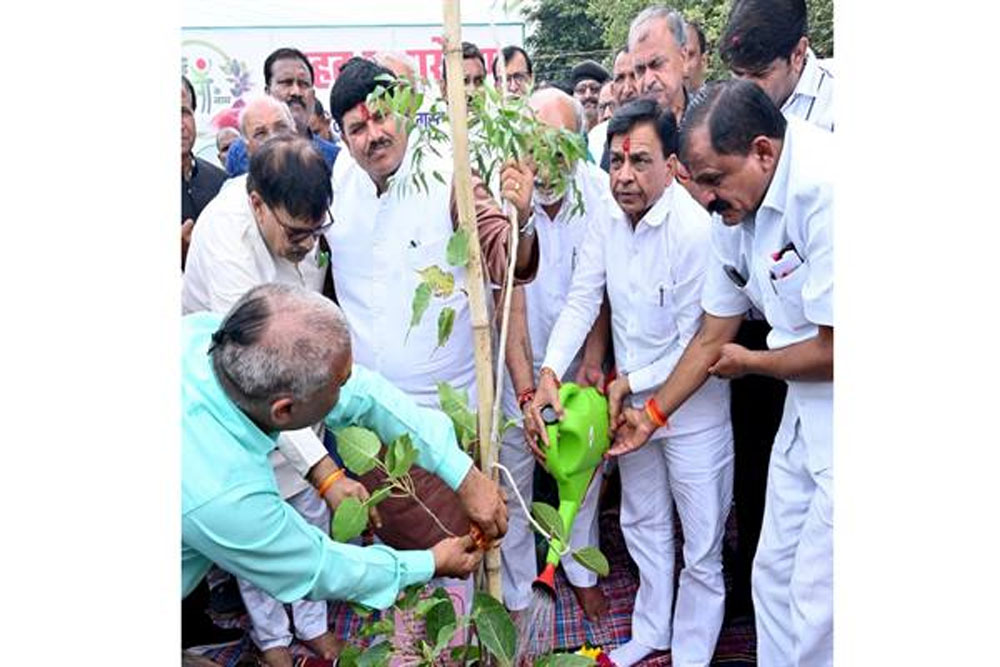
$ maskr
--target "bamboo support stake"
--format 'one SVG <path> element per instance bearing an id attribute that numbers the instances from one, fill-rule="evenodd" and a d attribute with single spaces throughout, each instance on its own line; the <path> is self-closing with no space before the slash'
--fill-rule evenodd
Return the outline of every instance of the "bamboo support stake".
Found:
<path id="1" fill-rule="evenodd" d="M 491 432 L 493 387 L 490 325 L 486 305 L 485 282 L 483 274 L 478 230 L 476 222 L 468 144 L 467 109 L 461 51 L 460 0 L 443 0 L 444 28 L 444 49 L 447 66 L 447 94 L 454 163 L 454 185 L 460 227 L 468 233 L 469 259 L 467 270 L 467 286 L 474 340 L 479 443 L 480 447 L 480 468 L 492 478 L 496 480 L 496 472 L 492 464 L 496 456 L 490 437 Z M 496 599 L 501 600 L 500 548 L 494 546 L 485 554 L 487 590 Z"/>

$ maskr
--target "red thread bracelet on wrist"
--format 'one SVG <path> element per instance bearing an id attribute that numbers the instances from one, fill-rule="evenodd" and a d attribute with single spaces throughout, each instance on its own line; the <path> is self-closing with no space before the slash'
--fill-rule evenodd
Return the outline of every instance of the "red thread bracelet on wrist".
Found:
<path id="1" fill-rule="evenodd" d="M 517 398 L 518 406 L 523 410 L 525 403 L 533 400 L 535 393 L 535 389 L 530 387 L 517 394 Z"/>
<path id="2" fill-rule="evenodd" d="M 663 427 L 667 425 L 667 418 L 660 409 L 655 400 L 654 397 L 650 397 L 645 404 L 645 410 L 651 421 L 658 427 Z"/>

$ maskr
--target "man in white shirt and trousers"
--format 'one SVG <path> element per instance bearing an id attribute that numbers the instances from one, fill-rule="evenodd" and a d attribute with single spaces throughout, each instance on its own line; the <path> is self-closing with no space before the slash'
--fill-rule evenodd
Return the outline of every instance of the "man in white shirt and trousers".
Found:
<path id="1" fill-rule="evenodd" d="M 608 389 L 611 424 L 617 422 L 621 408 L 630 405 L 642 410 L 652 391 L 668 376 L 702 321 L 701 292 L 709 256 L 709 215 L 674 178 L 677 167 L 677 127 L 673 110 L 662 111 L 652 99 L 639 99 L 619 108 L 608 124 L 611 189 L 620 209 L 609 221 L 594 220 L 588 228 L 566 304 L 550 336 L 530 414 L 537 428 L 542 428 L 540 409 L 549 403 L 560 413 L 557 385 L 596 319 L 606 287 L 610 302 L 617 376 Z M 629 553 L 638 565 L 640 581 L 632 617 L 632 640 L 610 652 L 609 658 L 621 667 L 633 665 L 655 650 L 671 649 L 673 665 L 709 665 L 723 620 L 725 591 L 721 557 L 724 526 L 730 508 L 733 460 L 728 381 L 713 377 L 701 387 L 668 423 L 662 419 L 650 446 L 618 458 L 622 483 L 621 526 Z M 673 512 L 675 504 L 682 524 L 684 564 L 674 606 L 674 547 Z"/>
<path id="2" fill-rule="evenodd" d="M 741 0 L 734 3 L 719 43 L 720 57 L 734 76 L 758 83 L 786 118 L 800 118 L 832 133 L 834 126 L 834 80 L 830 60 L 819 59 L 809 46 L 806 0 Z M 737 553 L 733 563 L 733 587 L 727 605 L 735 616 L 752 610 L 750 583 L 752 564 L 762 525 L 769 455 L 782 416 L 787 386 L 780 380 L 759 375 L 750 375 L 731 382 L 735 457 L 734 498 L 737 535 Z M 752 350 L 766 350 L 769 327 L 763 315 L 755 309 L 749 312 L 734 341 Z"/>
<path id="3" fill-rule="evenodd" d="M 330 259 L 320 252 L 316 240 L 329 225 L 329 171 L 320 153 L 307 140 L 295 138 L 293 120 L 285 104 L 269 96 L 250 103 L 244 111 L 240 127 L 256 126 L 259 119 L 273 115 L 273 121 L 265 124 L 279 129 L 271 138 L 260 141 L 263 134 L 249 139 L 250 171 L 229 181 L 203 211 L 193 233 L 183 284 L 182 309 L 185 314 L 199 311 L 228 312 L 244 293 L 258 285 L 271 282 L 295 285 L 317 292 L 322 290 Z M 310 523 L 328 532 L 331 511 L 346 494 L 367 499 L 368 493 L 360 483 L 340 475 L 323 498 L 302 477 L 311 475 L 318 487 L 336 468 L 314 430 L 308 428 L 280 434 L 276 449 L 269 456 L 282 497 Z M 250 635 L 266 664 L 274 666 L 291 665 L 292 630 L 283 604 L 250 582 L 236 579 L 251 621 Z M 341 645 L 328 630 L 327 601 L 299 600 L 291 604 L 295 635 L 324 659 L 334 659 Z"/>
<path id="4" fill-rule="evenodd" d="M 535 455 L 545 458 L 534 444 L 535 431 L 523 429 L 523 412 L 534 395 L 534 378 L 539 371 L 553 325 L 563 308 L 579 258 L 586 229 L 590 224 L 607 225 L 615 207 L 605 173 L 597 166 L 584 160 L 566 166 L 566 189 L 560 192 L 539 173 L 532 193 L 532 224 L 540 250 L 540 264 L 534 281 L 513 291 L 506 359 L 509 371 L 504 384 L 503 407 L 505 415 L 518 423 L 505 431 L 499 457 L 501 464 L 508 468 L 527 506 L 532 502 Z M 531 584 L 537 574 L 534 534 L 525 514 L 513 493 L 508 492 L 508 532 L 501 544 L 504 603 L 514 613 L 528 608 L 531 597 Z M 603 391 L 603 365 L 608 343 L 608 319 L 598 319 L 561 379 L 584 385 L 596 384 Z M 577 134 L 585 125 L 584 109 L 579 101 L 554 87 L 535 92 L 528 101 L 539 121 Z M 597 575 L 568 556 L 562 559 L 562 567 L 586 616 L 593 621 L 605 613 L 608 607 L 597 581 Z M 602 474 L 596 474 L 574 521 L 569 545 L 574 549 L 598 545 L 597 504 Z M 583 210 L 576 210 L 578 192 Z M 509 488 L 509 479 L 501 477 L 502 483 Z"/>
<path id="5" fill-rule="evenodd" d="M 833 629 L 833 476 L 832 453 L 833 351 L 833 156 L 832 135 L 796 119 L 786 119 L 761 88 L 753 83 L 734 79 L 705 87 L 691 103 L 681 127 L 681 155 L 695 182 L 703 189 L 712 213 L 712 254 L 702 299 L 706 320 L 673 372 L 654 397 L 656 410 L 669 418 L 702 383 L 716 378 L 758 374 L 784 379 L 788 385 L 787 401 L 770 457 L 763 528 L 754 563 L 752 581 L 758 645 L 758 664 L 767 667 L 832 665 Z M 748 307 L 760 308 L 771 327 L 766 351 L 751 350 L 732 342 Z M 627 411 L 611 451 L 614 455 L 641 447 L 654 427 L 639 411 Z"/>

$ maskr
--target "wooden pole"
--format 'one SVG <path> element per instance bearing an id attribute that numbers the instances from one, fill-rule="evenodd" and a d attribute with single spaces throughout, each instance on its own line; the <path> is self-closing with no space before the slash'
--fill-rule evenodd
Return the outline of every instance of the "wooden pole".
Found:
<path id="1" fill-rule="evenodd" d="M 480 463 L 481 469 L 494 480 L 497 476 L 492 464 L 496 459 L 496 453 L 491 443 L 493 386 L 490 324 L 486 306 L 485 282 L 483 274 L 479 238 L 475 212 L 468 142 L 467 111 L 461 50 L 460 0 L 443 0 L 444 28 L 444 48 L 446 63 L 448 110 L 451 130 L 454 165 L 454 184 L 460 227 L 468 233 L 469 261 L 467 268 L 467 286 L 474 340 Z M 492 547 L 485 557 L 487 590 L 497 600 L 502 599 L 499 547 Z"/>

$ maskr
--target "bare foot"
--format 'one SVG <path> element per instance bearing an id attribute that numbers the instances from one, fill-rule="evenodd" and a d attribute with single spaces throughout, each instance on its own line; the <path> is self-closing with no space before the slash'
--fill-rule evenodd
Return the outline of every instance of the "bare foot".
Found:
<path id="1" fill-rule="evenodd" d="M 345 644 L 345 641 L 337 638 L 329 631 L 317 637 L 309 640 L 303 640 L 302 643 L 309 647 L 315 653 L 320 657 L 326 660 L 333 661 L 339 656 Z"/>
<path id="2" fill-rule="evenodd" d="M 587 619 L 594 622 L 607 613 L 608 609 L 607 601 L 600 586 L 596 585 L 591 587 L 583 587 L 571 586 L 576 596 L 578 602 L 582 608 Z"/>
<path id="3" fill-rule="evenodd" d="M 259 664 L 268 667 L 294 667 L 293 659 L 290 650 L 286 647 L 276 647 L 263 651 L 259 657 Z"/>

